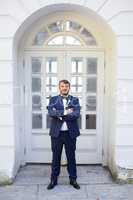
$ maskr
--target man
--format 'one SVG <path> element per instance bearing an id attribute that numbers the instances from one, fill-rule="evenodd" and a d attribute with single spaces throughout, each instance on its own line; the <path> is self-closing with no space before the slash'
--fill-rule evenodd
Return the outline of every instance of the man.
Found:
<path id="1" fill-rule="evenodd" d="M 59 88 L 60 94 L 51 98 L 48 107 L 47 106 L 49 115 L 52 119 L 51 122 L 50 133 L 51 139 L 52 157 L 51 176 L 51 180 L 47 188 L 48 189 L 52 189 L 57 185 L 58 177 L 60 173 L 60 164 L 63 145 L 65 146 L 65 151 L 67 159 L 67 168 L 69 175 L 70 183 L 74 188 L 79 189 L 81 189 L 76 180 L 77 178 L 76 162 L 75 158 L 76 142 L 76 137 L 80 135 L 77 119 L 79 118 L 80 114 L 80 110 L 79 99 L 70 95 L 69 94 L 70 86 L 70 82 L 66 80 L 62 80 L 60 81 L 59 82 Z"/>

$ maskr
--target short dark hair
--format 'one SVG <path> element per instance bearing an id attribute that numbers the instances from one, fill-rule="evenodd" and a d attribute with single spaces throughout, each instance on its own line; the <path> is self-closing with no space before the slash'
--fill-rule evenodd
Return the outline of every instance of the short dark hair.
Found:
<path id="1" fill-rule="evenodd" d="M 59 86 L 60 84 L 61 83 L 68 84 L 70 88 L 70 82 L 68 80 L 64 79 L 59 81 Z"/>

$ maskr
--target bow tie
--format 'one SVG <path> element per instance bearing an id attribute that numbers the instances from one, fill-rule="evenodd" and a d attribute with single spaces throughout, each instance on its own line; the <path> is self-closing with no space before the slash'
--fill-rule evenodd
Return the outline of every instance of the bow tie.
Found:
<path id="1" fill-rule="evenodd" d="M 62 99 L 66 99 L 68 102 L 69 97 L 67 96 L 61 96 Z"/>

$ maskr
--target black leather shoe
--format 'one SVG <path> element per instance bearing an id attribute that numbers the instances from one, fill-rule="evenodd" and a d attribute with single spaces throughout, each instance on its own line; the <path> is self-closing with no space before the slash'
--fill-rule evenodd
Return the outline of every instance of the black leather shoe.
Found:
<path id="1" fill-rule="evenodd" d="M 76 189 L 80 189 L 80 187 L 78 183 L 77 184 L 76 180 L 70 180 L 70 185 L 71 185 Z"/>
<path id="2" fill-rule="evenodd" d="M 47 187 L 48 190 L 53 189 L 57 184 L 57 182 L 55 181 L 51 181 Z"/>

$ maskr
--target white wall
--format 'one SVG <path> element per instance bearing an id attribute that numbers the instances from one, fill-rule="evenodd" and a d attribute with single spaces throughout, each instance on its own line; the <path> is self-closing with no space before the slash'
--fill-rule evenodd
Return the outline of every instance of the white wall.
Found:
<path id="1" fill-rule="evenodd" d="M 117 111 L 116 132 L 116 161 L 118 166 L 126 168 L 130 168 L 133 169 L 133 156 L 132 158 L 133 150 L 133 135 L 130 133 L 133 132 L 133 95 L 132 91 L 133 85 L 133 67 L 132 69 L 133 61 L 133 53 L 132 49 L 133 43 L 133 27 L 130 23 L 133 19 L 133 11 L 126 11 L 124 12 L 120 12 L 116 17 L 111 19 L 110 22 L 116 33 L 118 40 L 118 54 L 117 81 L 118 79 L 117 86 L 117 92 L 116 90 L 117 98 Z M 129 6 L 128 9 L 132 9 Z M 133 3 L 131 6 L 133 7 Z"/>
<path id="2" fill-rule="evenodd" d="M 14 80 L 13 73 L 14 69 L 13 48 L 13 37 L 18 26 L 14 18 L 8 14 L 8 11 L 1 8 L 0 9 L 0 25 L 1 29 L 0 34 L 0 97 L 0 149 L 0 182 L 6 183 L 11 181 L 13 176 L 14 167 L 15 155 L 15 130 L 16 130 L 14 118 L 14 102 L 13 98 L 14 84 Z M 4 5 L 5 1 L 3 5 L 4 7 Z"/>
<path id="3" fill-rule="evenodd" d="M 12 95 L 11 91 L 14 90 L 15 83 L 14 85 L 13 72 L 14 65 L 13 48 L 13 38 L 15 33 L 17 29 L 27 18 L 29 16 L 39 9 L 47 5 L 58 3 L 73 3 L 78 5 L 85 6 L 93 10 L 107 22 L 112 28 L 118 39 L 117 58 L 118 67 L 117 68 L 117 88 L 116 92 L 117 98 L 117 102 L 116 106 L 117 110 L 116 129 L 116 136 L 112 140 L 113 142 L 115 138 L 115 144 L 112 144 L 112 152 L 115 151 L 116 153 L 115 161 L 118 166 L 129 168 L 133 168 L 133 160 L 132 156 L 133 150 L 133 136 L 131 133 L 133 130 L 133 122 L 132 118 L 133 104 L 133 98 L 131 89 L 133 82 L 133 72 L 132 68 L 133 58 L 133 53 L 132 49 L 133 43 L 133 26 L 127 25 L 132 22 L 133 16 L 133 1 L 129 0 L 117 0 L 119 1 L 111 0 L 106 1 L 102 0 L 91 1 L 83 0 L 53 0 L 49 1 L 35 0 L 30 0 L 28 1 L 24 0 L 18 1 L 20 0 L 5 0 L 0 7 L 0 27 L 2 27 L 0 34 L 0 93 L 2 98 L 0 100 L 0 132 L 1 134 L 0 151 L 0 172 L 4 172 L 7 176 L 11 177 L 14 166 L 15 160 L 15 149 L 16 141 L 18 146 L 19 139 L 15 140 L 15 134 L 19 134 L 15 130 L 20 131 L 18 127 L 16 130 L 16 125 L 14 119 L 14 104 Z M 111 133 L 109 133 L 113 135 L 114 128 Z M 123 93 L 126 94 L 123 99 Z M 8 155 L 6 160 L 5 157 L 6 155 Z M 20 151 L 16 149 L 18 153 Z"/>
<path id="4" fill-rule="evenodd" d="M 116 164 L 121 167 L 133 169 L 133 159 L 132 155 L 133 151 L 133 135 L 130 133 L 133 132 L 133 122 L 132 118 L 133 112 L 133 97 L 132 93 L 133 79 L 133 71 L 132 67 L 133 63 L 133 53 L 132 49 L 133 43 L 133 27 L 132 23 L 133 17 L 133 1 L 127 0 L 119 0 L 117 1 L 111 0 L 106 3 L 100 11 L 99 14 L 105 18 L 112 28 L 115 33 L 117 37 L 117 86 L 116 90 L 117 100 L 116 109 L 117 107 L 116 129 L 115 142 Z"/>

